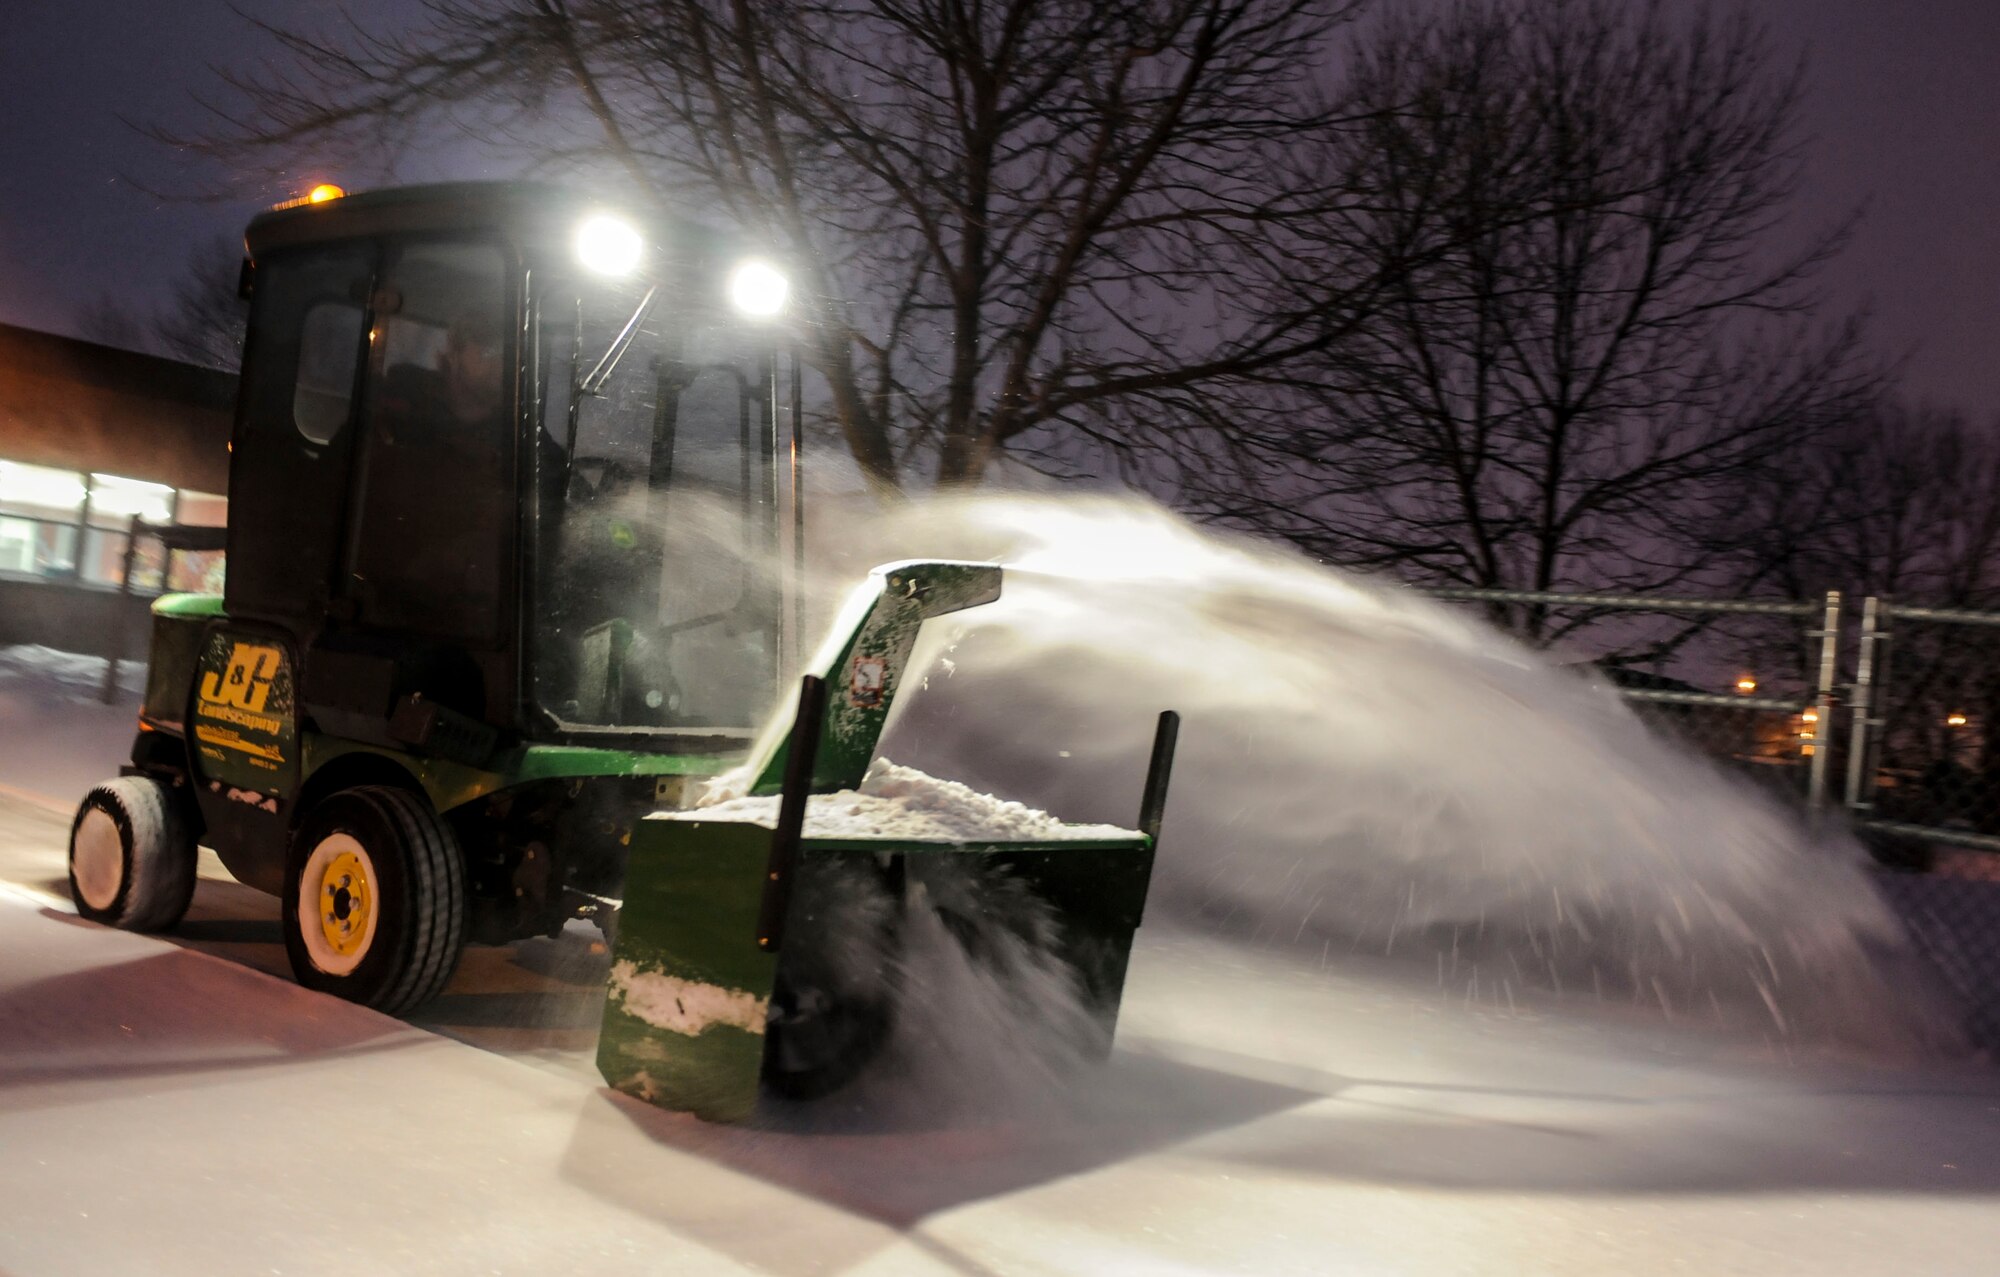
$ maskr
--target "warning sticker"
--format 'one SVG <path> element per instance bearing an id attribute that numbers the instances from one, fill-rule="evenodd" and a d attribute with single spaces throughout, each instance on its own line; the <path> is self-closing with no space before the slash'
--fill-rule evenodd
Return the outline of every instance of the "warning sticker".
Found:
<path id="1" fill-rule="evenodd" d="M 858 656 L 854 659 L 850 683 L 849 696 L 850 704 L 858 708 L 877 708 L 883 703 L 886 683 L 886 661 L 879 657 Z"/>

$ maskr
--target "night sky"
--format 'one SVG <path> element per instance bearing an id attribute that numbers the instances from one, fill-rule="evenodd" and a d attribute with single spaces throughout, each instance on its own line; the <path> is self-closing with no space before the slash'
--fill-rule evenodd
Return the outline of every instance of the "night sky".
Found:
<path id="1" fill-rule="evenodd" d="M 1837 305 L 1873 304 L 1875 346 L 1886 356 L 1908 355 L 1907 386 L 1920 397 L 2000 418 L 2000 201 L 2000 0 L 1754 0 L 1782 54 L 1807 53 L 1810 79 L 1804 122 L 1810 136 L 1810 175 L 1800 214 L 1829 221 L 1863 204 L 1867 220 L 1824 281 Z M 170 183 L 184 161 L 134 132 L 125 120 L 187 124 L 199 119 L 189 95 L 209 82 L 207 64 L 240 65 L 263 47 L 224 0 L 25 0 L 8 6 L 8 35 L 0 44 L 0 320 L 68 332 L 80 304 L 106 290 L 152 300 L 202 236 L 239 227 L 256 208 L 296 193 L 278 189 L 239 204 L 164 203 L 127 184 L 126 175 Z M 248 0 L 245 6 L 276 21 L 335 12 L 328 0 Z M 478 158 L 421 159 L 401 174 L 408 179 L 481 175 Z M 389 0 L 361 0 L 348 6 L 364 18 L 408 9 Z"/>

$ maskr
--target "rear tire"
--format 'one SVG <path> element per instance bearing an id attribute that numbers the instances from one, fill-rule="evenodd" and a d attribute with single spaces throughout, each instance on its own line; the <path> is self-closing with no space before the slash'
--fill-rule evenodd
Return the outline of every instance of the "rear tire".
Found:
<path id="1" fill-rule="evenodd" d="M 149 776 L 126 776 L 97 785 L 86 795 L 73 822 L 69 848 L 70 893 L 80 915 L 93 921 L 133 931 L 165 930 L 177 925 L 189 908 L 195 886 L 197 850 L 177 794 L 166 784 Z"/>
<path id="2" fill-rule="evenodd" d="M 312 809 L 298 827 L 288 853 L 283 915 L 287 954 L 300 985 L 401 1017 L 437 996 L 454 973 L 465 943 L 466 887 L 462 854 L 451 828 L 423 796 L 390 786 L 360 786 L 332 794 Z"/>

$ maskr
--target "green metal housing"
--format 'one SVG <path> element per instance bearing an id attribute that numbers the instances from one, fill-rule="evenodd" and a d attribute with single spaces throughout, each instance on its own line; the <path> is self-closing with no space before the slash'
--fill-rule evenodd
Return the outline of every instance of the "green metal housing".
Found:
<path id="1" fill-rule="evenodd" d="M 759 914 L 772 873 L 775 830 L 759 823 L 656 817 L 642 821 L 634 838 L 598 1057 L 600 1072 L 613 1086 L 646 1101 L 720 1121 L 750 1119 L 767 1097 L 766 1018 L 775 991 L 824 959 L 828 941 L 844 952 L 856 948 L 856 937 L 827 934 L 873 912 L 842 908 L 846 883 L 875 883 L 894 912 L 925 907 L 921 884 L 955 859 L 1018 882 L 1051 912 L 1062 952 L 1101 1028 L 1101 1048 L 1110 1048 L 1134 933 L 1141 921 L 1153 860 L 1153 838 L 959 844 L 894 838 L 801 840 L 796 874 L 804 887 L 790 898 L 785 947 L 773 954 L 759 946 Z M 865 777 L 924 620 L 998 599 L 1002 570 L 989 564 L 903 563 L 880 568 L 853 597 L 809 671 L 832 689 L 808 790 L 816 795 L 857 787 Z M 782 782 L 789 725 L 781 720 L 768 729 L 751 761 L 752 793 L 775 794 Z M 892 927 L 868 970 L 842 975 L 893 990 L 902 973 Z"/>

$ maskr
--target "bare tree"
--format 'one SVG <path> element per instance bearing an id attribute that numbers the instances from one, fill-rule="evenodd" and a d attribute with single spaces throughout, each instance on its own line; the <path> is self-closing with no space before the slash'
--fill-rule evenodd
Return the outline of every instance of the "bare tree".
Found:
<path id="1" fill-rule="evenodd" d="M 1911 606 L 1979 611 L 2000 608 L 2000 447 L 1991 424 L 1981 427 L 1961 413 L 1885 400 L 1874 412 L 1856 418 L 1769 474 L 1741 513 L 1746 536 L 1761 536 L 1760 560 L 1770 565 L 1773 582 L 1786 591 L 1837 588 L 1856 600 L 1870 595 Z M 2000 794 L 2000 631 L 1977 624 L 1937 624 L 1918 620 L 1893 624 L 1894 640 L 1876 652 L 1875 716 L 1888 728 L 1879 740 L 1878 761 L 1906 782 L 1880 796 L 1883 815 L 1930 824 L 1970 819 L 1986 832 L 2000 831 L 1993 795 Z"/>
<path id="2" fill-rule="evenodd" d="M 401 35 L 266 28 L 291 63 L 233 77 L 221 125 L 202 142 L 215 154 L 294 157 L 300 145 L 346 145 L 361 155 L 435 123 L 477 121 L 483 136 L 509 136 L 536 169 L 617 181 L 647 202 L 728 218 L 783 247 L 801 285 L 806 356 L 825 381 L 834 421 L 863 472 L 883 490 L 899 486 L 921 454 L 944 484 L 976 481 L 1002 449 L 1054 464 L 1125 445 L 1135 429 L 1169 432 L 1151 409 L 1226 383 L 1252 381 L 1337 341 L 1380 273 L 1367 263 L 1344 290 L 1326 288 L 1327 263 L 1288 228 L 1339 200 L 1320 172 L 1294 158 L 1293 147 L 1337 121 L 1321 85 L 1332 39 L 1354 0 L 429 0 L 422 24 Z"/>
<path id="3" fill-rule="evenodd" d="M 1330 136 L 1346 189 L 1372 193 L 1371 202 L 1339 209 L 1340 236 L 1378 254 L 1426 237 L 1435 249 L 1394 279 L 1387 299 L 1348 340 L 1327 348 L 1280 415 L 1255 433 L 1262 469 L 1261 498 L 1215 497 L 1221 516 L 1273 528 L 1328 559 L 1391 569 L 1420 582 L 1538 591 L 1570 587 L 1637 592 L 1749 587 L 1767 574 L 1747 546 L 1718 537 L 1753 479 L 1865 405 L 1874 381 L 1857 360 L 1858 325 L 1816 330 L 1812 274 L 1842 240 L 1840 227 L 1791 248 L 1779 232 L 1799 169 L 1793 129 L 1799 75 L 1776 68 L 1748 19 L 1683 18 L 1621 0 L 1468 1 L 1435 19 L 1392 18 L 1362 46 L 1354 62 L 1351 111 L 1366 126 Z M 1554 638 L 1563 627 L 1529 607 L 1509 619 L 1532 636 Z"/>
<path id="4" fill-rule="evenodd" d="M 172 282 L 169 297 L 149 310 L 132 299 L 105 290 L 77 309 L 74 323 L 81 336 L 104 344 L 231 371 L 238 367 L 249 305 L 237 292 L 243 251 L 237 238 L 223 233 L 197 244 Z"/>
<path id="5" fill-rule="evenodd" d="M 1881 595 L 1953 609 L 2000 606 L 2000 451 L 1991 428 L 1980 428 L 1962 413 L 1885 399 L 1764 471 L 1740 509 L 1738 536 L 1746 542 L 1759 537 L 1756 554 L 1772 581 L 1788 593 L 1836 587 L 1854 596 Z"/>
<path id="6" fill-rule="evenodd" d="M 147 326 L 144 320 L 125 299 L 109 290 L 103 290 L 76 308 L 72 322 L 77 334 L 88 340 L 127 350 L 145 350 L 148 344 Z"/>
<path id="7" fill-rule="evenodd" d="M 243 253 L 239 238 L 224 233 L 197 244 L 174 282 L 169 300 L 152 316 L 151 327 L 154 344 L 168 356 L 209 367 L 233 371 L 239 366 L 249 305 L 237 288 Z"/>

